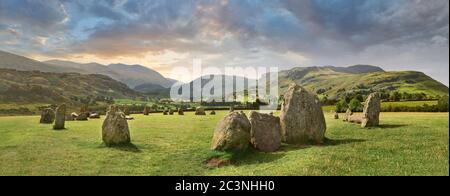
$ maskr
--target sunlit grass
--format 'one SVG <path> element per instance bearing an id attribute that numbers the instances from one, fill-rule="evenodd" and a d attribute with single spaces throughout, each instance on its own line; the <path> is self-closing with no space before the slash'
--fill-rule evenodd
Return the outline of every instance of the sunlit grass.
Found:
<path id="1" fill-rule="evenodd" d="M 195 116 L 190 111 L 184 116 L 164 116 L 160 114 L 151 114 L 150 116 L 134 115 L 137 120 L 129 121 L 133 145 L 114 148 L 105 147 L 102 143 L 101 136 L 102 119 L 83 122 L 66 122 L 67 130 L 57 131 L 52 130 L 52 126 L 39 124 L 38 116 L 0 117 L 0 175 L 445 175 L 449 174 L 448 157 L 448 113 L 381 113 L 381 127 L 369 129 L 362 129 L 358 125 L 345 123 L 340 120 L 332 120 L 330 114 L 325 113 L 327 121 L 327 142 L 321 146 L 305 146 L 285 145 L 276 153 L 263 153 L 251 151 L 234 154 L 214 152 L 210 150 L 210 142 L 216 123 L 228 112 L 219 110 L 217 116 Z M 213 156 L 224 156 L 232 160 L 232 165 L 215 169 L 207 168 L 203 162 Z"/>

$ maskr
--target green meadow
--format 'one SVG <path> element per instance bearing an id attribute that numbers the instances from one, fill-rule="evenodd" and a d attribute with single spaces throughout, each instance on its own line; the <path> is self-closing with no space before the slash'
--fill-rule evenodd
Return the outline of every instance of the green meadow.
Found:
<path id="1" fill-rule="evenodd" d="M 219 153 L 210 150 L 210 143 L 216 123 L 229 112 L 219 110 L 216 116 L 196 116 L 187 111 L 186 116 L 154 114 L 149 116 L 133 115 L 136 119 L 129 122 L 132 140 L 132 145 L 109 148 L 102 144 L 101 135 L 101 127 L 103 119 L 95 119 L 84 122 L 74 121 L 66 121 L 67 130 L 57 131 L 52 130 L 52 125 L 39 124 L 39 116 L 0 117 L 0 175 L 368 175 L 449 175 L 449 113 L 381 113 L 381 127 L 367 129 L 363 129 L 356 125 L 332 119 L 330 113 L 325 113 L 327 124 L 326 140 L 325 144 L 318 146 L 283 145 L 278 152 L 266 153 L 251 151 L 236 153 Z M 205 161 L 217 155 L 231 160 L 231 165 L 218 168 L 207 168 Z"/>

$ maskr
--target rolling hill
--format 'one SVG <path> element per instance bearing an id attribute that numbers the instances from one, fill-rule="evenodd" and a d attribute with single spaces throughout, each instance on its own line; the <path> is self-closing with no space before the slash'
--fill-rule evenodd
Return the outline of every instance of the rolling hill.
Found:
<path id="1" fill-rule="evenodd" d="M 24 103 L 41 103 L 50 104 L 69 103 L 75 105 L 82 104 L 82 100 L 91 99 L 120 98 L 134 98 L 140 96 L 140 94 L 131 89 L 126 85 L 107 76 L 95 74 L 90 74 L 86 75 L 77 73 L 58 73 L 34 71 L 21 71 L 9 69 L 0 69 L 0 102 L 4 104 L 7 103 L 13 103 L 17 104 Z"/>
<path id="2" fill-rule="evenodd" d="M 31 59 L 25 57 L 2 51 L 0 51 L 0 68 L 21 70 L 22 71 L 39 71 L 44 72 L 67 73 L 97 74 L 105 75 L 124 83 L 132 88 L 142 84 L 155 84 L 166 88 L 169 87 L 176 82 L 175 80 L 166 78 L 159 73 L 149 68 L 139 65 L 112 64 L 108 65 L 104 65 L 96 63 L 86 63 L 86 64 L 67 61 L 53 60 L 42 62 Z"/>
<path id="3" fill-rule="evenodd" d="M 299 67 L 279 72 L 279 83 L 280 93 L 284 93 L 287 89 L 290 83 L 295 82 L 306 87 L 307 89 L 332 99 L 337 98 L 346 93 L 358 92 L 362 94 L 367 94 L 372 91 L 392 92 L 393 91 L 412 93 L 424 93 L 430 96 L 437 96 L 448 95 L 449 91 L 448 87 L 421 72 L 411 71 L 385 71 L 378 67 L 367 65 L 357 65 L 348 67 L 334 67 L 330 66 L 320 67 Z"/>
<path id="4" fill-rule="evenodd" d="M 280 95 L 284 94 L 290 84 L 294 82 L 319 95 L 319 97 L 326 97 L 330 100 L 335 100 L 340 98 L 346 94 L 351 94 L 355 93 L 365 95 L 375 91 L 389 94 L 391 92 L 396 91 L 401 93 L 405 92 L 410 94 L 419 93 L 423 93 L 430 97 L 443 96 L 448 95 L 449 91 L 448 87 L 421 72 L 411 71 L 385 71 L 379 67 L 368 65 L 356 65 L 347 67 L 324 66 L 320 67 L 296 67 L 289 70 L 283 70 L 278 73 L 279 81 L 278 86 Z M 245 83 L 237 84 L 241 89 L 248 90 L 255 90 L 257 80 L 239 77 Z M 224 77 L 232 80 L 232 76 L 215 75 L 210 79 L 202 79 L 202 86 L 207 85 L 214 77 Z M 182 84 L 192 92 L 200 93 L 199 89 L 192 90 L 192 82 L 201 80 L 198 78 L 188 83 Z M 217 100 L 222 100 L 222 97 L 206 97 L 204 92 L 203 101 Z M 242 100 L 244 91 L 236 92 L 237 100 Z M 224 95 L 228 98 L 234 96 L 231 94 Z M 261 76 L 266 78 L 266 75 Z M 249 99 L 254 100 L 254 97 Z"/>
<path id="5" fill-rule="evenodd" d="M 0 68 L 9 69 L 13 69 L 25 71 L 31 71 L 54 72 L 58 73 L 65 72 L 81 72 L 83 71 L 74 67 L 61 67 L 45 63 L 31 59 L 25 57 L 10 53 L 6 52 L 0 50 Z"/>
<path id="6" fill-rule="evenodd" d="M 159 85 L 166 88 L 171 86 L 175 81 L 166 78 L 159 73 L 153 70 L 143 66 L 139 65 L 113 64 L 108 65 L 104 65 L 96 63 L 90 63 L 84 64 L 67 61 L 53 60 L 45 61 L 46 64 L 50 64 L 58 67 L 62 67 L 70 69 L 75 69 L 82 70 L 81 73 L 89 73 L 106 75 L 112 78 L 122 82 L 126 84 L 131 88 L 144 84 L 152 84 Z"/>
<path id="7" fill-rule="evenodd" d="M 290 83 L 295 82 L 318 94 L 329 99 L 337 99 L 346 94 L 352 93 L 367 94 L 374 91 L 385 92 L 389 93 L 394 91 L 410 93 L 423 93 L 431 97 L 448 95 L 449 91 L 448 87 L 421 72 L 411 71 L 385 71 L 379 67 L 368 65 L 356 65 L 347 67 L 324 66 L 320 67 L 297 67 L 287 70 L 283 70 L 279 72 L 279 94 L 284 94 Z M 42 72 L 47 72 L 64 73 L 71 72 L 85 74 L 101 74 L 124 83 L 137 91 L 151 95 L 169 97 L 170 88 L 176 81 L 164 77 L 155 71 L 140 65 L 131 65 L 119 64 L 103 65 L 96 63 L 90 63 L 84 64 L 67 61 L 54 60 L 43 62 L 37 61 L 9 53 L 0 51 L 0 68 L 23 70 L 27 71 L 38 70 Z M 247 82 L 243 84 L 237 84 L 246 86 L 250 83 L 245 89 L 250 89 L 255 88 L 255 80 L 243 78 Z M 208 80 L 202 79 L 202 87 L 212 79 Z M 213 97 L 210 99 L 221 100 L 221 97 Z M 237 96 L 242 96 L 242 92 L 236 92 Z M 183 85 L 192 85 L 192 81 Z M 9 88 L 4 85 L 0 89 Z M 234 95 L 226 94 L 227 98 Z M 191 92 L 195 90 L 189 87 Z M 195 81 L 201 80 L 198 77 Z M 77 87 L 81 92 L 81 87 Z"/>

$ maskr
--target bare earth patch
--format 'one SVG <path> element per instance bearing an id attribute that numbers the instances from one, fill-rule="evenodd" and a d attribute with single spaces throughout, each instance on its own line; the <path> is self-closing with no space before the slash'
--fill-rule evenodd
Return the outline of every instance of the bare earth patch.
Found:
<path id="1" fill-rule="evenodd" d="M 224 159 L 220 157 L 214 157 L 212 158 L 208 159 L 210 160 L 205 161 L 206 166 L 209 168 L 218 168 L 227 166 L 231 164 L 231 161 L 227 159 Z"/>

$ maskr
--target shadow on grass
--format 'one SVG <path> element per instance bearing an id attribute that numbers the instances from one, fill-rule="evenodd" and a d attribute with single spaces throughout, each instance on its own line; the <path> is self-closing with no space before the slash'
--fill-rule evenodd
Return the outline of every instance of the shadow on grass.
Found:
<path id="1" fill-rule="evenodd" d="M 367 140 L 361 139 L 331 139 L 325 138 L 324 144 L 321 145 L 324 146 L 334 146 L 346 144 L 355 143 L 365 142 Z"/>
<path id="2" fill-rule="evenodd" d="M 333 146 L 348 144 L 353 143 L 365 142 L 367 140 L 359 139 L 333 139 L 325 138 L 323 144 L 312 144 L 314 143 L 306 144 L 286 144 L 282 145 L 279 151 L 286 151 L 284 152 L 299 150 L 310 148 L 316 146 L 320 147 Z"/>
<path id="3" fill-rule="evenodd" d="M 402 127 L 406 126 L 408 125 L 398 124 L 381 124 L 380 126 L 379 124 L 378 128 L 385 129 L 390 129 Z M 377 127 L 373 127 L 376 128 L 377 128 Z"/>
<path id="4" fill-rule="evenodd" d="M 229 164 L 237 166 L 244 165 L 248 165 L 264 163 L 272 162 L 282 158 L 286 155 L 286 152 L 300 150 L 310 148 L 316 146 L 321 147 L 342 145 L 346 144 L 364 142 L 367 140 L 359 139 L 331 139 L 325 138 L 324 144 L 301 144 L 303 145 L 295 144 L 284 144 L 275 152 L 268 153 L 260 152 L 256 150 L 252 149 L 240 152 L 241 151 L 230 151 L 226 152 L 212 151 L 211 154 L 206 162 L 213 159 L 219 159 L 223 162 L 229 162 Z"/>
<path id="5" fill-rule="evenodd" d="M 131 143 L 126 144 L 114 145 L 107 145 L 103 143 L 101 147 L 104 148 L 111 148 L 116 149 L 122 151 L 129 152 L 138 153 L 142 152 L 137 146 Z"/>
<path id="6" fill-rule="evenodd" d="M 281 152 L 266 153 L 257 151 L 252 149 L 240 152 L 238 151 L 233 151 L 223 152 L 213 151 L 209 158 L 210 159 L 216 158 L 220 159 L 225 162 L 228 161 L 232 165 L 238 166 L 241 165 L 248 165 L 271 162 L 279 159 L 286 155 L 285 154 Z"/>

